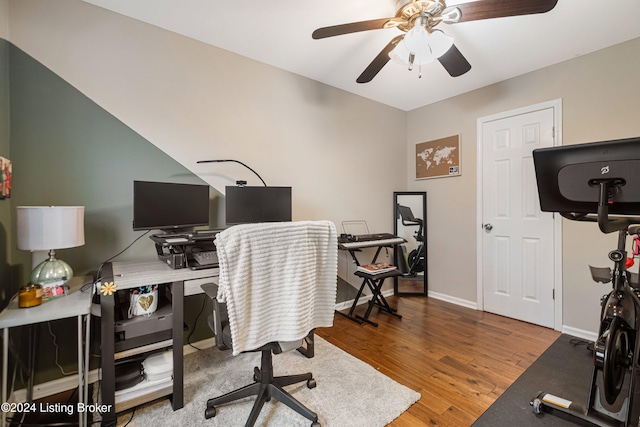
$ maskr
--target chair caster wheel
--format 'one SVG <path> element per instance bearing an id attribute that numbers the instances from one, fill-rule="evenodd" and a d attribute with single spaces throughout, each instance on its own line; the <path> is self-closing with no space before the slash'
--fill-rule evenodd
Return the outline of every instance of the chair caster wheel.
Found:
<path id="1" fill-rule="evenodd" d="M 216 408 L 213 406 L 209 407 L 207 407 L 205 411 L 205 419 L 208 419 L 216 416 Z"/>
<path id="2" fill-rule="evenodd" d="M 311 425 L 311 427 L 321 427 L 321 424 L 318 422 L 313 422 Z"/>
<path id="3" fill-rule="evenodd" d="M 307 381 L 307 387 L 310 389 L 312 389 L 316 387 L 317 385 L 315 379 L 312 378 Z"/>

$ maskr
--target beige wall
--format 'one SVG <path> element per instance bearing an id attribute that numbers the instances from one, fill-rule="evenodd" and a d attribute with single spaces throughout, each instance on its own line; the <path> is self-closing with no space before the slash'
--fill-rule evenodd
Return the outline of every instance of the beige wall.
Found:
<path id="1" fill-rule="evenodd" d="M 242 161 L 256 170 L 269 185 L 292 185 L 294 198 L 293 219 L 329 219 L 339 226 L 343 220 L 366 219 L 373 231 L 392 230 L 392 193 L 405 187 L 404 171 L 406 154 L 405 113 L 401 111 L 155 27 L 77 0 L 10 0 L 11 42 L 49 68 L 152 143 L 222 192 L 225 185 L 234 185 L 236 179 L 245 179 L 251 185 L 261 185 L 254 175 L 236 164 L 196 164 L 197 160 L 229 158 Z M 345 255 L 340 268 L 352 268 Z M 352 277 L 351 271 L 345 271 L 342 277 Z"/>
<path id="2" fill-rule="evenodd" d="M 560 98 L 562 102 L 564 144 L 570 144 L 636 136 L 640 136 L 640 73 L 640 38 L 631 41 L 440 102 L 408 113 L 407 156 L 408 165 L 407 180 L 409 190 L 428 191 L 428 205 L 430 290 L 472 303 L 476 302 L 476 235 L 478 227 L 476 211 L 477 118 Z M 563 220 L 563 323 L 568 330 L 598 331 L 599 297 L 608 291 L 608 286 L 595 284 L 590 278 L 587 265 L 608 266 L 608 251 L 615 247 L 615 237 L 602 235 L 592 224 L 579 224 Z M 413 158 L 416 143 L 457 134 L 461 135 L 462 177 L 415 181 Z"/>
<path id="3" fill-rule="evenodd" d="M 8 40 L 9 36 L 8 11 L 8 0 L 0 0 L 0 38 Z"/>

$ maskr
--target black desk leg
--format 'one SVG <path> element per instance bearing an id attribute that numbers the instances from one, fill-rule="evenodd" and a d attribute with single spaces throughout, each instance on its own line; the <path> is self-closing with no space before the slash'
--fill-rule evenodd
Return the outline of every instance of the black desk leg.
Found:
<path id="1" fill-rule="evenodd" d="M 184 369 L 183 358 L 183 352 L 184 318 L 183 313 L 184 309 L 183 305 L 184 301 L 184 282 L 173 282 L 171 287 L 172 299 L 173 325 L 172 337 L 173 341 L 173 383 L 172 406 L 173 410 L 181 409 L 184 405 L 183 380 Z"/>

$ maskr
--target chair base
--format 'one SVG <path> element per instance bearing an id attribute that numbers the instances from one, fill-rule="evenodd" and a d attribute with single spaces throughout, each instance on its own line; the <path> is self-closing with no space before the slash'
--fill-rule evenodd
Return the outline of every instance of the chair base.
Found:
<path id="1" fill-rule="evenodd" d="M 207 419 L 215 416 L 218 405 L 228 403 L 252 396 L 258 396 L 244 427 L 253 427 L 265 402 L 273 398 L 284 404 L 306 418 L 312 421 L 311 427 L 320 427 L 317 414 L 306 407 L 283 389 L 283 387 L 305 381 L 308 388 L 315 388 L 316 384 L 311 373 L 288 376 L 273 377 L 272 354 L 271 350 L 261 350 L 261 369 L 255 368 L 254 375 L 255 382 L 239 389 L 208 400 L 205 415 Z"/>

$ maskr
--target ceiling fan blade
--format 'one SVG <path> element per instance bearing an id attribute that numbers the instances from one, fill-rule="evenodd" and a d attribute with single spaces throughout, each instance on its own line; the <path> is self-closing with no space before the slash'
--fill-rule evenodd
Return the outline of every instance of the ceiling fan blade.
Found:
<path id="1" fill-rule="evenodd" d="M 454 44 L 443 56 L 437 59 L 452 77 L 457 77 L 463 75 L 471 69 L 471 65 L 457 48 Z"/>
<path id="2" fill-rule="evenodd" d="M 390 59 L 389 52 L 394 49 L 397 44 L 404 37 L 404 33 L 392 39 L 380 52 L 367 67 L 361 74 L 357 79 L 357 83 L 367 83 L 371 81 L 387 63 Z"/>
<path id="3" fill-rule="evenodd" d="M 457 22 L 462 22 L 503 17 L 543 13 L 550 11 L 556 6 L 558 0 L 481 0 L 455 5 L 461 10 L 461 19 Z"/>
<path id="4" fill-rule="evenodd" d="M 312 33 L 312 39 L 319 39 L 352 33 L 385 28 L 386 23 L 394 18 L 382 18 L 380 19 L 370 20 L 337 25 L 319 28 Z"/>

